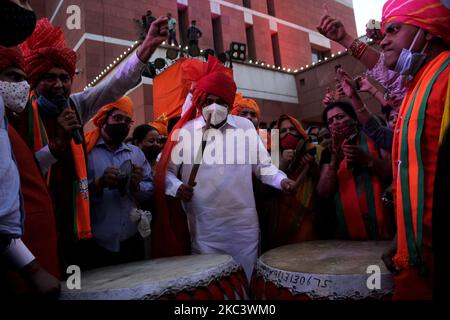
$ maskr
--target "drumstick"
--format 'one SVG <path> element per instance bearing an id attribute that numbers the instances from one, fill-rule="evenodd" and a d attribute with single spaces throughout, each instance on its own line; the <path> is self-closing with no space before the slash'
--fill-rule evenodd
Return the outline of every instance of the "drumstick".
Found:
<path id="1" fill-rule="evenodd" d="M 305 145 L 305 140 L 301 139 L 298 143 L 295 150 L 293 159 L 289 165 L 287 171 L 289 172 L 293 170 L 293 165 L 297 163 L 299 159 L 302 155 L 302 151 Z"/>
<path id="2" fill-rule="evenodd" d="M 293 191 L 296 191 L 300 185 L 303 181 L 310 168 L 310 164 L 309 163 L 305 165 L 300 174 L 295 181 L 295 183 L 293 187 Z"/>
<path id="3" fill-rule="evenodd" d="M 202 136 L 202 144 L 201 148 L 199 148 L 195 161 L 192 168 L 188 182 L 188 186 L 194 187 L 195 185 L 195 179 L 199 169 L 202 158 L 203 153 L 206 146 L 206 139 L 204 139 L 204 134 L 209 130 L 210 126 L 211 118 L 212 114 L 211 113 L 208 117 L 206 124 L 205 131 Z"/>

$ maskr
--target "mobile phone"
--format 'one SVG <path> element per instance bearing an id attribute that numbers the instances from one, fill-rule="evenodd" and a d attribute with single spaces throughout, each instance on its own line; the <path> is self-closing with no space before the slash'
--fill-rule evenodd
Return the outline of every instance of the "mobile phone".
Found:
<path id="1" fill-rule="evenodd" d="M 312 156 L 316 156 L 317 151 L 315 146 L 313 149 L 312 147 L 309 151 L 308 149 L 308 154 Z"/>
<path id="2" fill-rule="evenodd" d="M 347 144 L 352 145 L 356 145 L 357 142 L 358 132 L 356 132 L 352 134 L 347 140 Z"/>
<path id="3" fill-rule="evenodd" d="M 356 77 L 354 80 L 357 91 L 360 91 L 361 87 L 361 79 L 360 77 Z"/>

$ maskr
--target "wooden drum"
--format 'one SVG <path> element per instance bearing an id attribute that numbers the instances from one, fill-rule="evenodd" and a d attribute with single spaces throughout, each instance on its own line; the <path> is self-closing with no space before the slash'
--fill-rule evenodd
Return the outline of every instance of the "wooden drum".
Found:
<path id="1" fill-rule="evenodd" d="M 381 258 L 382 254 L 390 245 L 390 241 L 310 241 L 276 248 L 265 253 L 258 260 L 255 267 L 252 280 L 252 296 L 256 299 L 308 300 L 313 299 L 335 300 L 339 299 L 346 300 L 369 299 L 390 299 L 393 288 L 393 278 L 391 274 L 386 268 Z"/>

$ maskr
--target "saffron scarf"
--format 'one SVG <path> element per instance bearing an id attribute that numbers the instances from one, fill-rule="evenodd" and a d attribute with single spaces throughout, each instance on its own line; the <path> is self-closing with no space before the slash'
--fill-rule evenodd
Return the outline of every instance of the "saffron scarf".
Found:
<path id="1" fill-rule="evenodd" d="M 358 196 L 354 173 L 348 166 L 347 160 L 343 160 L 340 164 L 338 171 L 338 180 L 339 190 L 335 197 L 335 201 L 337 217 L 343 234 L 348 238 L 354 240 L 363 240 L 371 239 L 373 240 L 389 238 L 389 221 L 387 209 L 382 202 L 382 194 L 383 190 L 382 183 L 376 175 L 370 174 L 365 167 L 361 175 L 364 185 L 364 193 Z M 374 158 L 379 158 L 377 149 L 373 141 L 367 138 L 366 134 L 360 133 L 360 147 Z M 369 223 L 369 234 L 367 233 L 365 224 L 363 218 L 363 213 L 368 213 Z"/>
<path id="2" fill-rule="evenodd" d="M 74 162 L 77 179 L 73 183 L 73 200 L 74 206 L 73 210 L 74 220 L 74 233 L 77 239 L 88 239 L 92 237 L 90 221 L 90 215 L 89 198 L 87 174 L 85 151 L 82 144 L 78 145 L 71 138 L 70 145 Z M 27 106 L 28 118 L 28 131 L 29 135 L 33 135 L 30 140 L 33 144 L 32 148 L 34 152 L 36 152 L 48 144 L 48 137 L 42 120 L 39 114 L 36 94 L 33 90 L 30 95 L 29 105 Z M 47 185 L 49 185 L 51 173 L 51 167 L 46 176 Z"/>
<path id="3" fill-rule="evenodd" d="M 432 88 L 436 80 L 450 63 L 450 51 L 445 51 L 425 66 L 425 69 L 416 83 L 415 87 L 408 94 L 403 101 L 400 111 L 400 115 L 404 115 L 404 120 L 397 123 L 396 129 L 400 130 L 399 134 L 394 136 L 393 158 L 394 182 L 396 186 L 396 196 L 395 201 L 398 233 L 397 252 L 394 261 L 398 267 L 403 268 L 410 266 L 419 266 L 423 263 L 422 252 L 422 238 L 424 211 L 424 169 L 421 150 L 421 139 L 425 121 L 425 114 Z M 450 123 L 449 98 L 450 86 L 447 93 L 439 140 L 441 144 L 446 126 Z"/>

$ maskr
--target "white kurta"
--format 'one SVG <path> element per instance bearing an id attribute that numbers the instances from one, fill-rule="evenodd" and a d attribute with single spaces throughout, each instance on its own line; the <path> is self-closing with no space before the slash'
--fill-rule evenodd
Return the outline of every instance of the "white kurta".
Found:
<path id="1" fill-rule="evenodd" d="M 208 141 L 196 179 L 197 184 L 194 188 L 194 194 L 191 202 L 184 202 L 183 206 L 187 215 L 191 236 L 192 254 L 219 253 L 230 254 L 235 260 L 243 266 L 249 280 L 258 255 L 259 239 L 259 226 L 253 191 L 252 178 L 252 172 L 263 182 L 279 189 L 281 180 L 285 179 L 286 175 L 275 167 L 272 163 L 269 155 L 251 122 L 243 117 L 228 115 L 227 123 L 218 130 L 213 129 L 208 135 Z M 183 129 L 192 136 L 198 137 L 193 144 L 191 139 L 180 139 L 174 151 L 185 156 L 183 163 L 177 165 L 175 160 L 170 163 L 166 179 L 166 194 L 175 196 L 179 186 L 183 183 L 187 184 L 193 165 L 194 160 L 200 147 L 201 136 L 205 126 L 205 120 L 201 116 L 185 124 Z M 245 138 L 240 135 L 238 139 L 230 140 L 237 129 L 244 129 L 249 140 L 254 139 L 256 145 L 242 144 Z M 217 163 L 213 162 L 210 155 L 218 155 L 212 151 L 223 149 L 223 157 L 216 157 Z M 255 157 L 252 162 L 248 156 L 249 150 L 259 150 L 259 157 Z M 245 152 L 247 156 L 238 162 L 237 152 Z M 233 159 L 232 163 L 225 162 L 226 157 Z M 216 137 L 221 132 L 222 142 Z M 211 135 L 215 135 L 217 140 L 211 140 Z M 180 172 L 181 182 L 176 176 Z M 184 153 L 190 152 L 189 157 Z M 227 145 L 226 141 L 233 141 Z M 234 157 L 229 155 L 234 152 Z"/>

